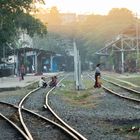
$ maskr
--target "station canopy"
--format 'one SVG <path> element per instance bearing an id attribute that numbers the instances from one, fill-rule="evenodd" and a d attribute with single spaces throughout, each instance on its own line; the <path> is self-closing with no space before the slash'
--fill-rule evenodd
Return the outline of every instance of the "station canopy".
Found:
<path id="1" fill-rule="evenodd" d="M 113 51 L 119 52 L 126 51 L 136 51 L 140 50 L 140 32 L 139 34 L 140 29 L 139 27 L 136 31 L 136 27 L 130 27 L 124 30 L 119 34 L 113 38 L 111 38 L 113 39 L 105 43 L 105 47 L 104 47 L 96 52 L 96 54 L 104 56 L 109 55 L 111 55 L 109 54 Z"/>
<path id="2" fill-rule="evenodd" d="M 15 49 L 15 53 L 22 53 L 29 52 L 33 51 L 41 54 L 42 55 L 55 55 L 55 53 L 51 51 L 47 51 L 42 49 L 35 48 L 25 47 L 23 48 L 21 48 Z"/>

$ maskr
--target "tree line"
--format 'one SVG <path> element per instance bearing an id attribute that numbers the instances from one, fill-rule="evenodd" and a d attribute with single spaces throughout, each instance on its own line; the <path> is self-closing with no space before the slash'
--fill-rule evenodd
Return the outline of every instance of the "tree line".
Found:
<path id="1" fill-rule="evenodd" d="M 122 34 L 126 29 L 131 28 L 136 29 L 136 22 L 139 22 L 139 19 L 136 19 L 136 15 L 133 12 L 126 8 L 115 8 L 111 9 L 107 15 L 97 15 L 93 14 L 87 15 L 81 15 L 85 17 L 80 20 L 77 20 L 70 23 L 62 24 L 61 13 L 60 14 L 57 8 L 58 7 L 52 7 L 51 9 L 44 14 L 45 15 L 49 14 L 48 18 L 43 18 L 46 16 L 41 15 L 38 13 L 33 16 L 35 16 L 44 22 L 47 23 L 48 27 L 48 31 L 49 31 L 46 37 L 39 39 L 38 40 L 39 45 L 36 43 L 36 46 L 40 46 L 42 44 L 43 47 L 47 49 L 55 50 L 58 52 L 66 52 L 68 51 L 63 51 L 71 47 L 69 44 L 69 40 L 75 39 L 77 44 L 78 49 L 79 48 L 82 61 L 82 63 L 87 63 L 85 62 L 91 61 L 96 64 L 99 59 L 99 56 L 95 54 L 98 50 L 104 47 L 105 47 L 106 42 L 110 41 L 119 34 Z M 62 42 L 67 39 L 64 46 L 63 43 L 59 43 Z M 109 58 L 112 59 L 113 62 L 113 58 Z M 131 57 L 128 58 L 131 59 Z M 36 38 L 35 41 L 37 40 Z"/>

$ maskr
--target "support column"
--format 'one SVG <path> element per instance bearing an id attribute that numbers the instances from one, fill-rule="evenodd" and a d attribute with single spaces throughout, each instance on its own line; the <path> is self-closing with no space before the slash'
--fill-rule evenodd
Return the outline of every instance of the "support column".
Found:
<path id="1" fill-rule="evenodd" d="M 16 68 L 15 72 L 18 77 L 19 73 L 19 54 L 17 49 L 17 55 L 16 64 Z"/>
<path id="2" fill-rule="evenodd" d="M 53 72 L 53 56 L 51 56 L 50 59 L 50 71 Z"/>
<path id="3" fill-rule="evenodd" d="M 33 50 L 32 62 L 32 73 L 36 73 L 36 68 L 35 65 L 36 67 L 35 60 L 35 54 L 36 54 Z"/>
<path id="4" fill-rule="evenodd" d="M 74 76 L 76 89 L 79 90 L 84 89 L 84 87 L 82 83 L 81 76 L 81 64 L 79 52 L 77 49 L 76 44 L 77 43 L 73 42 L 74 48 Z"/>
<path id="5" fill-rule="evenodd" d="M 85 89 L 85 87 L 82 81 L 82 77 L 81 64 L 81 58 L 80 60 L 79 50 L 78 53 L 78 58 L 79 62 L 78 60 L 79 64 L 78 62 L 79 68 L 79 89 L 81 90 Z"/>
<path id="6" fill-rule="evenodd" d="M 121 40 L 121 73 L 124 73 L 124 55 L 123 42 L 123 37 Z"/>
<path id="7" fill-rule="evenodd" d="M 124 73 L 124 52 L 125 51 L 121 50 L 121 63 L 122 61 L 121 68 L 121 73 Z"/>
<path id="8" fill-rule="evenodd" d="M 35 55 L 35 73 L 38 73 L 38 63 L 37 60 L 38 62 L 37 57 L 37 52 Z"/>
<path id="9" fill-rule="evenodd" d="M 77 89 L 79 90 L 79 86 L 78 73 L 78 61 L 77 54 L 77 50 L 75 42 L 73 42 L 74 50 L 74 76 L 76 88 Z"/>

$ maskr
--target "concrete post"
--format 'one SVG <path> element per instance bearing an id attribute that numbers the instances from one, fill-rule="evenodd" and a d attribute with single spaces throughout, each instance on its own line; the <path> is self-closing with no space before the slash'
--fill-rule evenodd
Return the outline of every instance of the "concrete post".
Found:
<path id="1" fill-rule="evenodd" d="M 35 73 L 38 73 L 38 63 L 37 60 L 38 62 L 37 57 L 37 51 L 35 54 Z"/>
<path id="2" fill-rule="evenodd" d="M 53 56 L 51 56 L 50 59 L 50 71 L 53 72 Z"/>
<path id="3" fill-rule="evenodd" d="M 124 51 L 122 49 L 121 54 L 121 59 L 122 63 L 121 72 L 124 73 Z"/>
<path id="4" fill-rule="evenodd" d="M 121 73 L 124 73 L 124 54 L 123 43 L 123 39 L 121 39 Z"/>
<path id="5" fill-rule="evenodd" d="M 77 51 L 76 44 L 77 43 L 73 42 L 74 50 L 74 75 L 76 87 L 76 89 L 79 89 L 79 85 L 78 74 L 78 64 Z"/>

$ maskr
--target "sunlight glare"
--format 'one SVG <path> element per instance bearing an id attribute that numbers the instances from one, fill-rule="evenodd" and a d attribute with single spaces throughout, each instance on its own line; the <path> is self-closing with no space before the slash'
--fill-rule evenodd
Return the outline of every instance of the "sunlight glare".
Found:
<path id="1" fill-rule="evenodd" d="M 134 13 L 136 13 L 136 12 L 140 14 L 140 10 L 139 6 L 140 2 L 139 0 L 107 0 L 103 2 L 103 0 L 45 0 L 46 6 L 47 8 L 51 8 L 52 6 L 56 6 L 60 12 L 68 12 L 80 14 L 89 13 L 105 15 L 113 8 L 126 8 L 130 10 Z"/>

